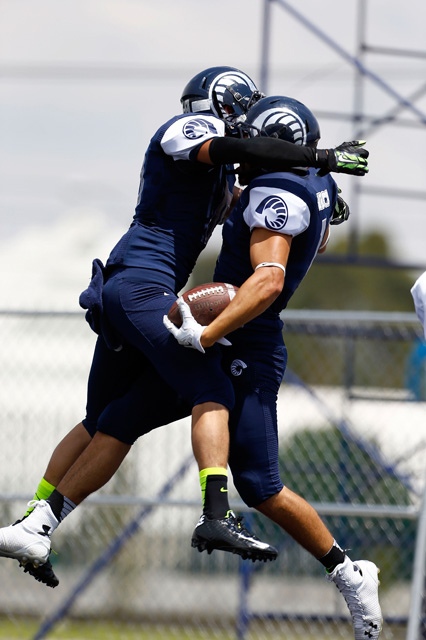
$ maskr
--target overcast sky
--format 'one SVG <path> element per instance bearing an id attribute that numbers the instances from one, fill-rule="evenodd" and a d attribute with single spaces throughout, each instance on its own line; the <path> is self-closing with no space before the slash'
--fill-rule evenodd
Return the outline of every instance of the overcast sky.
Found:
<path id="1" fill-rule="evenodd" d="M 89 279 L 91 258 L 106 258 L 110 249 L 129 224 L 133 214 L 144 151 L 152 134 L 164 121 L 180 111 L 179 97 L 188 79 L 203 68 L 223 63 L 243 69 L 260 83 L 263 0 L 28 0 L 0 0 L 0 184 L 0 269 L 9 276 L 0 278 L 0 308 L 36 307 L 77 309 L 78 295 Z M 426 83 L 426 5 L 424 0 L 371 0 L 366 3 L 365 42 L 371 46 L 415 52 L 414 56 L 367 52 L 361 59 L 370 75 L 361 86 L 355 84 L 356 69 L 337 50 L 354 57 L 357 51 L 358 9 L 364 5 L 356 0 L 306 0 L 276 1 L 271 8 L 269 94 L 293 95 L 321 115 L 322 146 L 329 147 L 351 138 L 359 131 L 349 119 L 325 117 L 329 113 L 351 114 L 357 98 L 364 113 L 376 119 L 393 112 L 399 98 L 414 96 Z M 370 174 L 361 180 L 361 196 L 352 193 L 357 179 L 340 176 L 339 183 L 349 202 L 355 201 L 350 223 L 362 233 L 376 227 L 389 235 L 396 257 L 404 261 L 425 263 L 426 201 L 408 195 L 426 193 L 426 125 L 420 126 L 421 114 L 426 122 L 426 97 L 423 93 L 414 103 L 413 109 L 399 109 L 397 116 L 405 125 L 375 127 L 366 135 L 371 153 Z M 212 250 L 216 250 L 219 236 L 215 236 Z"/>

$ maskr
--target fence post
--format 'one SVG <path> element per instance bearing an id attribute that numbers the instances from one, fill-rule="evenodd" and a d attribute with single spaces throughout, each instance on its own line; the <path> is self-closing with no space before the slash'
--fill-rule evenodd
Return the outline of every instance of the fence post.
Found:
<path id="1" fill-rule="evenodd" d="M 236 633 L 237 640 L 245 640 L 247 629 L 250 619 L 248 600 L 251 578 L 253 570 L 253 564 L 248 560 L 240 560 L 240 567 L 239 571 L 240 577 L 240 594 Z M 249 529 L 251 529 L 251 522 L 253 518 L 251 513 L 246 514 L 246 519 Z"/>
<path id="2" fill-rule="evenodd" d="M 426 485 L 425 485 L 418 523 L 413 568 L 413 575 L 411 597 L 411 601 L 407 632 L 407 640 L 420 640 L 420 629 L 423 625 L 426 626 L 426 622 L 422 610 L 422 605 L 426 598 L 425 587 L 425 581 L 426 573 L 425 569 L 426 561 Z"/>

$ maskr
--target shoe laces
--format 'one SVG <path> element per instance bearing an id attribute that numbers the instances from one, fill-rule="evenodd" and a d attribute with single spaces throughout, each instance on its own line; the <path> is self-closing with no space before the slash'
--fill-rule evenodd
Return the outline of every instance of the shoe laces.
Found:
<path id="1" fill-rule="evenodd" d="M 256 540 L 260 540 L 245 526 L 244 521 L 244 517 L 242 516 L 236 516 L 233 511 L 229 511 L 227 516 L 228 518 L 232 518 L 233 522 L 234 525 L 238 532 L 239 532 Z"/>
<path id="2" fill-rule="evenodd" d="M 364 607 L 360 599 L 358 589 L 346 578 L 339 574 L 337 574 L 335 583 L 337 587 L 342 594 L 346 601 L 354 623 L 358 621 L 363 625 L 364 623 Z M 358 570 L 362 576 L 362 573 L 359 568 Z"/>
<path id="3" fill-rule="evenodd" d="M 27 503 L 27 507 L 30 508 L 34 509 L 41 501 L 36 499 L 32 499 Z M 26 513 L 23 517 L 17 520 L 13 523 L 13 526 L 18 524 L 24 521 L 29 516 L 32 511 L 30 513 Z"/>
<path id="4" fill-rule="evenodd" d="M 27 507 L 35 509 L 37 506 L 43 507 L 46 506 L 47 502 L 46 500 L 42 500 L 32 499 L 27 503 Z"/>

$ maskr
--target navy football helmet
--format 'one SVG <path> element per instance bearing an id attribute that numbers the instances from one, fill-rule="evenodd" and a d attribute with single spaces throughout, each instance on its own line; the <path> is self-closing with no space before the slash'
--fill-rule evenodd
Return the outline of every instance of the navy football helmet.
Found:
<path id="1" fill-rule="evenodd" d="M 190 80 L 184 89 L 181 97 L 181 101 L 184 113 L 212 113 L 222 119 L 232 116 L 237 117 L 244 115 L 251 106 L 263 96 L 249 76 L 236 68 L 223 66 L 209 68 L 199 73 Z"/>
<path id="2" fill-rule="evenodd" d="M 255 105 L 251 107 L 247 115 L 245 124 L 251 129 L 251 135 L 259 135 L 279 138 L 300 145 L 315 147 L 320 137 L 320 131 L 319 124 L 313 113 L 302 103 L 295 99 L 283 96 L 273 96 L 260 99 Z"/>

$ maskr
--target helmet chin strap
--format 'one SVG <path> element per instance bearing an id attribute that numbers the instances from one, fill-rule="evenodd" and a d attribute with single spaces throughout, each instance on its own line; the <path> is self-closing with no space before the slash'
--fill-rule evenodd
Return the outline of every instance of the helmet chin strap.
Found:
<path id="1" fill-rule="evenodd" d="M 230 85 L 229 84 L 226 88 L 226 89 L 233 97 L 236 103 L 240 105 L 240 106 L 244 113 L 247 109 L 246 105 L 244 103 L 244 98 L 241 93 L 237 91 Z"/>

